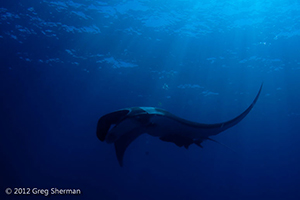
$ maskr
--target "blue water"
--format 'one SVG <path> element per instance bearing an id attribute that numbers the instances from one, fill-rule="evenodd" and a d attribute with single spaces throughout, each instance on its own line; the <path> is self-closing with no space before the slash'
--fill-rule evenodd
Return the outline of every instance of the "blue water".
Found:
<path id="1" fill-rule="evenodd" d="M 32 194 L 33 188 L 48 190 L 52 188 L 65 189 L 80 189 L 80 195 L 47 195 L 52 199 L 91 199 L 120 200 L 130 199 L 217 200 L 223 199 L 234 200 L 298 200 L 300 184 L 300 135 L 300 93 L 299 89 L 300 79 L 300 4 L 295 0 L 256 1 L 236 0 L 210 1 L 190 0 L 117 0 L 103 1 L 81 0 L 71 1 L 43 0 L 19 1 L 15 0 L 0 2 L 0 131 L 1 168 L 0 173 L 0 199 L 46 199 L 44 194 Z M 264 85 L 261 95 L 253 109 L 238 125 L 212 138 L 239 152 L 234 153 L 223 146 L 209 141 L 203 142 L 203 150 L 194 144 L 187 150 L 145 134 L 133 142 L 125 152 L 123 168 L 119 166 L 113 145 L 99 141 L 96 135 L 97 120 L 103 115 L 121 108 L 137 106 L 153 106 L 162 108 L 188 120 L 204 123 L 219 123 L 233 118 L 245 110 L 252 103 L 262 81 Z M 29 188 L 32 195 L 5 195 L 6 188 Z"/>

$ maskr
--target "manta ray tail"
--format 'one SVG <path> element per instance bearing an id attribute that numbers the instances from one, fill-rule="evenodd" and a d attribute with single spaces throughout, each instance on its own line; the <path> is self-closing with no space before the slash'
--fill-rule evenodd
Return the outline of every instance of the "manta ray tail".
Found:
<path id="1" fill-rule="evenodd" d="M 224 144 L 216 140 L 210 138 L 206 138 L 209 140 L 217 143 L 221 145 L 234 152 L 237 153 L 236 151 Z"/>

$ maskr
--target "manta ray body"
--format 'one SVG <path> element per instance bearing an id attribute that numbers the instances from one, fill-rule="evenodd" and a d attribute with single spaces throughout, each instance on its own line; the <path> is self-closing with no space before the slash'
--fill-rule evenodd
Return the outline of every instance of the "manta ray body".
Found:
<path id="1" fill-rule="evenodd" d="M 126 149 L 136 138 L 145 133 L 155 137 L 159 137 L 160 140 L 173 143 L 180 147 L 184 146 L 187 150 L 191 144 L 195 144 L 200 147 L 202 147 L 201 143 L 205 140 L 210 140 L 217 142 L 209 137 L 210 136 L 216 135 L 239 123 L 251 110 L 258 99 L 262 89 L 262 84 L 258 93 L 249 107 L 242 113 L 236 117 L 226 122 L 214 124 L 205 124 L 189 121 L 176 116 L 165 110 L 154 107 L 135 107 L 118 110 L 107 114 L 103 116 L 98 120 L 97 129 L 97 136 L 101 141 L 105 141 L 108 143 L 114 143 L 117 157 L 120 166 L 123 166 L 123 157 Z"/>

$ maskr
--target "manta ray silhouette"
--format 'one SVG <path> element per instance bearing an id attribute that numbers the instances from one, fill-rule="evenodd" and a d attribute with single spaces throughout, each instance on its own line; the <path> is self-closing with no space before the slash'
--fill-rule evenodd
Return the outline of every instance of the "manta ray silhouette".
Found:
<path id="1" fill-rule="evenodd" d="M 216 135 L 239 123 L 251 110 L 258 99 L 262 89 L 263 84 L 261 84 L 259 91 L 251 105 L 241 114 L 233 119 L 222 123 L 212 124 L 203 124 L 186 120 L 176 116 L 165 110 L 153 107 L 135 107 L 118 110 L 107 114 L 103 116 L 98 120 L 97 129 L 97 136 L 101 141 L 105 141 L 108 143 L 114 143 L 117 157 L 120 166 L 122 166 L 124 153 L 127 147 L 138 137 L 142 134 L 145 133 L 155 137 L 159 137 L 160 140 L 173 143 L 180 147 L 184 146 L 187 150 L 192 143 L 202 148 L 201 143 L 206 140 L 216 141 L 208 137 L 211 136 Z"/>

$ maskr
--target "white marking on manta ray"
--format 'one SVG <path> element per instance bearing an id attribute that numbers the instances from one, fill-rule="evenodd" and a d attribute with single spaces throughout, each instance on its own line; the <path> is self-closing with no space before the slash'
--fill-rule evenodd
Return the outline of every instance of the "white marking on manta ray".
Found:
<path id="1" fill-rule="evenodd" d="M 154 107 L 138 107 L 141 109 L 145 111 L 149 114 L 159 114 L 164 115 L 164 113 L 155 109 Z"/>

